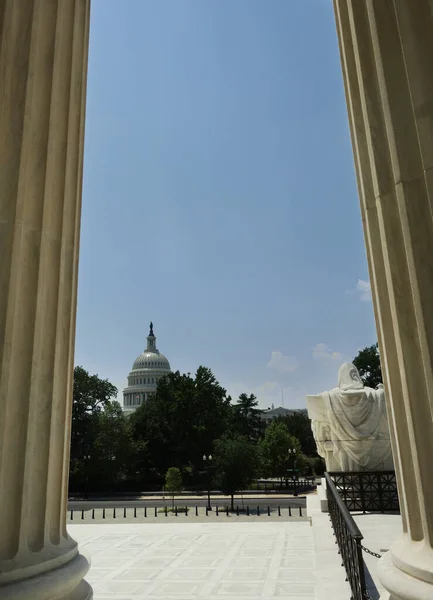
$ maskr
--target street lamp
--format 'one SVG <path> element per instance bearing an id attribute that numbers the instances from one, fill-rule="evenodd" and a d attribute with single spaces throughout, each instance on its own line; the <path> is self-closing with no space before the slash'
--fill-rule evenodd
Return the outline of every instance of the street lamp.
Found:
<path id="1" fill-rule="evenodd" d="M 210 472 L 211 466 L 210 466 L 212 459 L 212 455 L 211 455 L 206 456 L 204 453 L 203 457 L 203 461 L 207 466 L 207 470 L 208 490 L 208 504 L 207 509 L 212 512 L 212 509 L 210 501 Z"/>
<path id="2" fill-rule="evenodd" d="M 84 466 L 85 472 L 85 498 L 88 498 L 89 488 L 89 476 L 88 467 L 87 465 L 91 458 L 91 455 L 85 455 L 83 456 L 85 467 Z"/>
<path id="3" fill-rule="evenodd" d="M 294 496 L 297 496 L 296 483 L 296 471 L 297 461 L 296 456 L 297 452 L 296 448 L 289 448 L 288 451 L 289 457 L 293 456 L 294 461 L 293 464 L 293 470 L 292 477 L 294 484 Z"/>

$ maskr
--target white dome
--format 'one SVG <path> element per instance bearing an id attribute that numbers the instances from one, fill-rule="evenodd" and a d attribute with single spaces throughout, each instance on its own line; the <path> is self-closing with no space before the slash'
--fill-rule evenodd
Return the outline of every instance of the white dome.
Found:
<path id="1" fill-rule="evenodd" d="M 137 357 L 133 364 L 132 371 L 140 370 L 145 369 L 170 371 L 171 370 L 169 362 L 167 358 L 162 354 L 157 351 L 153 352 L 145 350 L 141 355 Z"/>
<path id="2" fill-rule="evenodd" d="M 132 369 L 128 376 L 128 385 L 123 391 L 123 407 L 126 414 L 131 414 L 136 408 L 149 399 L 157 390 L 158 382 L 171 372 L 170 364 L 168 360 L 156 347 L 156 338 L 153 331 L 153 324 L 151 321 L 149 334 L 147 338 L 147 348 L 136 359 L 133 364 Z"/>

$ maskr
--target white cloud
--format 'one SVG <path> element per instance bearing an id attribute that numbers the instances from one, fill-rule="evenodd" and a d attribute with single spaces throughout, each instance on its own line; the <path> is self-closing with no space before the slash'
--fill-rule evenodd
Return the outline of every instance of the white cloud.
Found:
<path id="1" fill-rule="evenodd" d="M 346 294 L 357 296 L 361 302 L 372 302 L 371 286 L 369 281 L 363 280 L 359 278 L 354 288 L 347 290 Z"/>
<path id="2" fill-rule="evenodd" d="M 323 343 L 318 343 L 313 348 L 313 358 L 318 361 L 325 363 L 336 361 L 342 361 L 343 357 L 341 353 L 339 352 L 332 351 L 327 345 Z"/>
<path id="3" fill-rule="evenodd" d="M 355 287 L 356 290 L 359 296 L 359 299 L 364 302 L 370 302 L 372 299 L 370 282 L 359 279 Z"/>
<path id="4" fill-rule="evenodd" d="M 267 363 L 267 367 L 275 370 L 282 373 L 293 372 L 298 368 L 298 363 L 296 357 L 283 355 L 280 351 L 273 351 L 271 354 L 271 360 Z"/>

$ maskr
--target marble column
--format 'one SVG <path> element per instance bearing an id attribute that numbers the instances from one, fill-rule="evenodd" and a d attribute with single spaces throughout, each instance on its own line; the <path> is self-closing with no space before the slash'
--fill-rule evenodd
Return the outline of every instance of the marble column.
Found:
<path id="1" fill-rule="evenodd" d="M 10 600 L 81 600 L 93 597 L 91 587 L 83 580 L 90 565 L 66 530 L 66 519 L 77 282 L 89 17 L 89 0 L 0 0 L 0 597 Z"/>
<path id="2" fill-rule="evenodd" d="M 433 3 L 429 0 L 334 0 L 337 27 L 358 184 L 380 350 L 386 389 L 394 458 L 397 474 L 404 532 L 380 562 L 380 578 L 394 600 L 426 600 L 433 597 L 433 482 L 431 462 L 433 455 L 433 104 Z"/>

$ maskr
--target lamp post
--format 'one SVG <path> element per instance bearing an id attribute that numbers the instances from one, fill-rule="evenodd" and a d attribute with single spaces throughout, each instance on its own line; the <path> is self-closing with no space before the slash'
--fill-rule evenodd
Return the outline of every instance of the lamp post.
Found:
<path id="1" fill-rule="evenodd" d="M 90 461 L 91 457 L 91 455 L 84 455 L 85 473 L 85 496 L 86 500 L 88 498 L 89 488 L 89 484 L 88 461 Z"/>
<path id="2" fill-rule="evenodd" d="M 212 509 L 210 501 L 210 471 L 211 467 L 212 455 L 203 455 L 203 460 L 206 466 L 207 471 L 208 491 L 208 505 L 207 507 L 210 512 Z"/>
<path id="3" fill-rule="evenodd" d="M 297 452 L 296 448 L 290 448 L 289 447 L 288 452 L 289 457 L 293 457 L 293 466 L 292 477 L 294 484 L 294 496 L 297 496 L 296 481 L 296 471 L 297 461 L 296 456 Z"/>

